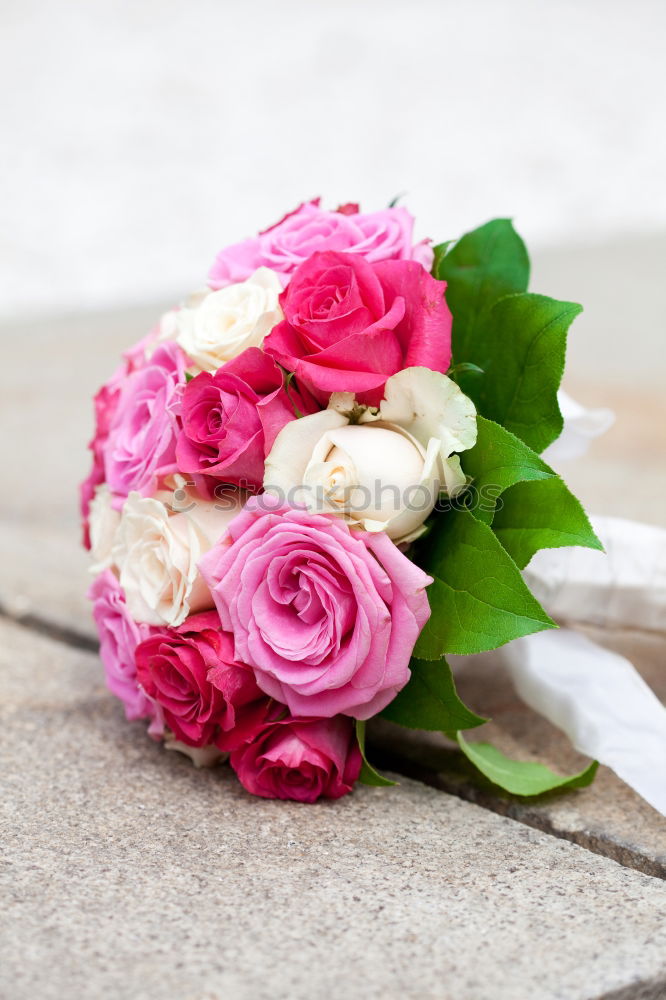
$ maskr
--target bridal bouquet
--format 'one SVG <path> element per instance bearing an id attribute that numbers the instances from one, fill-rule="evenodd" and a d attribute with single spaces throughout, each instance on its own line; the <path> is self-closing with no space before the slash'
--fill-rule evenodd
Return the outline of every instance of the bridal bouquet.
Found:
<path id="1" fill-rule="evenodd" d="M 596 764 L 567 779 L 541 765 L 509 760 L 495 748 L 463 734 L 486 721 L 461 703 L 446 656 L 484 652 L 555 625 L 528 588 L 521 572 L 538 549 L 572 545 L 601 548 L 581 505 L 540 455 L 563 431 L 558 399 L 567 330 L 581 306 L 528 292 L 529 261 L 523 243 L 508 220 L 495 220 L 451 243 L 414 242 L 412 217 L 403 206 L 367 214 L 351 203 L 329 212 L 312 200 L 270 228 L 217 254 L 205 288 L 191 295 L 130 350 L 97 397 L 92 469 L 81 490 L 85 545 L 91 550 L 95 577 L 90 592 L 108 688 L 121 699 L 128 719 L 147 719 L 151 736 L 205 764 L 226 756 L 245 789 L 256 795 L 310 801 L 349 793 L 356 781 L 390 785 L 365 759 L 365 722 L 378 714 L 403 726 L 445 732 L 491 781 L 524 795 L 591 782 Z"/>

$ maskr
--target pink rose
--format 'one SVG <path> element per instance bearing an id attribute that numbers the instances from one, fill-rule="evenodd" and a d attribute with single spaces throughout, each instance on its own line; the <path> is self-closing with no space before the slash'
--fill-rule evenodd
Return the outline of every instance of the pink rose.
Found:
<path id="1" fill-rule="evenodd" d="M 161 331 L 160 324 L 157 324 L 142 338 L 125 351 L 122 356 L 126 364 L 126 373 L 129 374 L 145 366 L 148 362 L 149 355 L 159 338 Z"/>
<path id="2" fill-rule="evenodd" d="M 433 254 L 426 242 L 413 246 L 413 217 L 404 207 L 389 208 L 373 213 L 359 213 L 357 205 L 347 204 L 336 212 L 326 211 L 319 207 L 319 198 L 299 206 L 277 223 L 257 236 L 224 249 L 218 255 L 209 274 L 209 284 L 215 289 L 247 279 L 259 266 L 266 266 L 286 276 L 290 275 L 315 252 L 324 250 L 343 251 L 359 255 L 370 261 L 397 259 L 411 259 L 419 261 L 429 270 L 432 265 Z"/>
<path id="3" fill-rule="evenodd" d="M 311 803 L 322 797 L 338 798 L 350 792 L 359 775 L 362 761 L 351 720 L 339 716 L 331 719 L 319 720 L 288 719 L 268 725 L 259 732 L 253 741 L 232 753 L 230 761 L 241 783 L 251 794 L 268 798 L 288 799 Z"/>
<path id="4" fill-rule="evenodd" d="M 126 717 L 131 720 L 155 717 L 154 705 L 138 685 L 135 662 L 135 648 L 153 632 L 150 626 L 135 623 L 128 613 L 123 592 L 116 577 L 109 569 L 95 579 L 88 592 L 88 597 L 93 603 L 93 614 L 100 640 L 100 655 L 104 666 L 107 688 L 124 703 Z"/>
<path id="5" fill-rule="evenodd" d="M 103 448 L 106 481 L 112 493 L 122 501 L 134 490 L 144 496 L 154 495 L 160 477 L 176 471 L 176 443 L 178 421 L 174 411 L 179 390 L 185 383 L 186 358 L 180 348 L 171 342 L 159 346 L 144 366 L 135 370 L 124 379 L 108 435 Z"/>
<path id="6" fill-rule="evenodd" d="M 258 688 L 251 671 L 234 660 L 232 638 L 220 630 L 218 615 L 213 611 L 191 616 L 179 628 L 152 630 L 152 635 L 138 646 L 135 653 L 137 678 L 147 695 L 158 704 L 165 724 L 182 743 L 196 747 L 215 745 L 222 750 L 233 749 L 252 736 L 267 719 L 271 703 Z"/>
<path id="7" fill-rule="evenodd" d="M 210 588 L 224 628 L 234 634 L 236 658 L 252 667 L 260 688 L 288 707 L 294 716 L 327 717 L 342 713 L 366 720 L 386 706 L 409 680 L 409 661 L 416 640 L 431 611 L 424 589 L 432 580 L 400 551 L 383 533 L 371 534 L 352 530 L 336 516 L 316 516 L 299 509 L 282 506 L 277 499 L 265 494 L 250 499 L 241 513 L 230 523 L 224 543 L 213 547 L 199 562 L 200 571 Z"/>
<path id="8" fill-rule="evenodd" d="M 290 371 L 322 402 L 334 391 L 354 392 L 364 402 L 375 406 L 381 401 L 383 387 L 388 377 L 406 368 L 420 365 L 445 374 L 451 359 L 451 315 L 444 296 L 447 283 L 434 279 L 418 262 L 398 260 L 371 263 L 348 253 L 316 253 L 298 269 L 280 299 L 285 319 L 272 330 L 264 341 L 264 349 Z"/>
<path id="9" fill-rule="evenodd" d="M 284 384 L 284 374 L 273 359 L 257 348 L 249 348 L 218 370 L 215 374 L 203 373 L 196 376 L 184 389 L 179 411 L 182 421 L 182 431 L 178 440 L 176 455 L 180 472 L 202 475 L 218 481 L 260 488 L 263 481 L 265 459 L 279 431 L 299 413 L 311 413 L 317 406 L 310 397 L 304 398 L 293 386 L 286 390 Z"/>
<path id="10" fill-rule="evenodd" d="M 104 460 L 104 448 L 109 434 L 109 430 L 116 411 L 122 383 L 126 375 L 126 365 L 121 365 L 109 380 L 100 389 L 94 398 L 95 424 L 94 435 L 88 446 L 93 454 L 93 463 L 89 476 L 80 484 L 80 509 L 82 517 L 83 543 L 88 550 L 91 546 L 88 521 L 90 510 L 90 504 L 95 494 L 95 488 L 105 481 Z"/>

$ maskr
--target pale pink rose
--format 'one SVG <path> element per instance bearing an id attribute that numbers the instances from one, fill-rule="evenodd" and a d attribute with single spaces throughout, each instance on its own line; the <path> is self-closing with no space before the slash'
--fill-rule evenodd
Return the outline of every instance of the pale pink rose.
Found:
<path id="1" fill-rule="evenodd" d="M 220 250 L 209 274 L 209 283 L 214 290 L 246 279 L 260 266 L 268 267 L 284 276 L 285 283 L 294 270 L 315 252 L 327 250 L 359 254 L 370 262 L 400 259 L 416 260 L 429 270 L 432 265 L 433 253 L 426 242 L 413 246 L 413 216 L 403 207 L 387 208 L 372 214 L 349 210 L 359 207 L 354 205 L 343 206 L 344 211 L 326 211 L 319 206 L 319 199 L 304 203 L 273 226 L 254 237 Z"/>
<path id="2" fill-rule="evenodd" d="M 159 478 L 176 472 L 176 444 L 179 422 L 174 410 L 180 389 L 185 385 L 186 357 L 178 346 L 172 343 L 164 343 L 159 346 L 143 366 L 131 372 L 123 381 L 108 435 L 103 448 L 105 479 L 111 491 L 118 500 L 119 507 L 132 490 L 144 496 L 152 496 L 156 492 Z"/>
<path id="3" fill-rule="evenodd" d="M 126 717 L 131 720 L 146 718 L 153 719 L 156 713 L 153 704 L 138 685 L 135 661 L 135 651 L 138 645 L 152 634 L 153 630 L 150 626 L 135 623 L 127 609 L 123 592 L 114 574 L 107 569 L 95 579 L 88 592 L 88 597 L 93 603 L 93 614 L 100 640 L 100 655 L 104 666 L 107 688 L 124 703 Z"/>
<path id="4" fill-rule="evenodd" d="M 149 331 L 149 333 L 129 348 L 122 354 L 127 366 L 127 375 L 143 367 L 149 359 L 152 352 L 160 338 L 160 325 L 158 324 Z"/>
<path id="5" fill-rule="evenodd" d="M 282 505 L 278 499 L 265 494 L 249 500 L 242 512 L 230 523 L 226 537 L 200 560 L 199 568 L 210 588 L 224 629 L 234 634 L 236 659 L 251 666 L 261 689 L 288 707 L 294 716 L 327 718 L 342 713 L 364 720 L 374 715 L 389 703 L 410 678 L 409 662 L 416 640 L 430 613 L 425 587 L 433 581 L 384 535 L 355 531 L 333 516 L 316 515 Z"/>
<path id="6" fill-rule="evenodd" d="M 90 549 L 90 534 L 88 522 L 91 502 L 95 495 L 96 487 L 105 482 L 105 467 L 104 452 L 109 433 L 117 411 L 120 392 L 128 376 L 145 365 L 151 348 L 159 336 L 159 326 L 123 353 L 123 363 L 119 366 L 111 377 L 100 389 L 94 398 L 95 418 L 95 430 L 94 435 L 88 446 L 93 454 L 92 468 L 88 476 L 80 485 L 80 507 L 82 518 L 83 544 L 85 548 Z"/>
<path id="7" fill-rule="evenodd" d="M 243 786 L 252 794 L 267 798 L 288 799 L 311 803 L 322 797 L 338 798 L 350 792 L 360 773 L 362 760 L 351 719 L 339 717 L 321 720 L 285 719 L 261 728 L 252 741 L 231 754 L 230 762 Z"/>
<path id="8" fill-rule="evenodd" d="M 96 488 L 105 481 L 104 450 L 111 425 L 117 411 L 118 401 L 122 385 L 127 373 L 127 365 L 121 365 L 100 389 L 94 398 L 95 432 L 88 446 L 94 456 L 89 476 L 80 484 L 80 508 L 82 519 L 83 543 L 88 550 L 91 546 L 89 524 L 90 505 L 95 495 Z"/>

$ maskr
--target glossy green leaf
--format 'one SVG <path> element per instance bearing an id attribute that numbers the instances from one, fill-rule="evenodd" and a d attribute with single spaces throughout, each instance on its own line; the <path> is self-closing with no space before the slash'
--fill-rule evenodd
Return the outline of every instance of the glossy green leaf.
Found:
<path id="1" fill-rule="evenodd" d="M 581 311 L 582 306 L 532 294 L 511 295 L 497 302 L 486 317 L 481 335 L 483 359 L 473 358 L 484 370 L 484 375 L 469 391 L 481 414 L 505 427 L 539 453 L 560 435 L 563 425 L 557 395 L 564 368 L 567 331 L 572 321 Z"/>
<path id="2" fill-rule="evenodd" d="M 440 253 L 440 247 L 436 247 L 433 275 L 448 282 L 446 297 L 453 316 L 452 343 L 454 363 L 470 362 L 483 368 L 484 343 L 479 338 L 484 328 L 483 318 L 498 299 L 507 295 L 527 291 L 530 270 L 528 254 L 523 242 L 509 219 L 495 219 L 463 236 L 448 253 Z M 460 383 L 465 392 L 467 384 L 472 384 L 473 376 L 460 375 Z"/>
<path id="3" fill-rule="evenodd" d="M 468 743 L 459 731 L 457 738 L 460 748 L 469 760 L 492 782 L 512 794 L 523 796 L 533 796 L 556 790 L 572 789 L 585 787 L 593 782 L 599 763 L 594 761 L 580 772 L 572 776 L 564 777 L 557 775 L 545 765 L 535 762 L 517 761 L 509 758 L 489 743 Z"/>
<path id="4" fill-rule="evenodd" d="M 488 721 L 471 711 L 462 701 L 457 693 L 451 669 L 445 659 L 430 661 L 413 658 L 410 665 L 412 678 L 381 715 L 386 718 L 405 727 L 445 732 L 453 730 L 474 728 Z"/>
<path id="5" fill-rule="evenodd" d="M 365 751 L 365 733 L 366 725 L 365 721 L 356 720 L 356 734 L 363 761 L 358 780 L 363 784 L 371 786 L 380 787 L 395 786 L 397 783 L 383 776 L 373 768 L 367 759 Z"/>
<path id="6" fill-rule="evenodd" d="M 520 439 L 498 424 L 479 415 L 477 419 L 478 435 L 476 445 L 462 456 L 465 475 L 472 478 L 468 508 L 476 518 L 488 524 L 492 523 L 498 499 L 508 489 L 518 483 L 550 479 L 556 475 L 541 458 Z"/>
<path id="7" fill-rule="evenodd" d="M 603 551 L 603 546 L 597 537 L 581 504 L 559 476 L 540 482 L 523 482 L 513 486 L 502 495 L 501 504 L 494 517 L 493 530 L 503 546 L 520 568 L 524 568 L 536 552 L 541 549 L 568 546 L 582 546 Z"/>
<path id="8" fill-rule="evenodd" d="M 432 274 L 437 277 L 441 264 L 441 263 L 453 241 L 449 240 L 433 246 L 433 254 L 434 256 L 432 270 Z"/>
<path id="9" fill-rule="evenodd" d="M 433 661 L 448 653 L 470 654 L 496 648 L 513 639 L 555 626 L 527 588 L 517 567 L 489 526 L 476 519 L 469 510 L 450 510 L 438 517 L 432 530 L 417 553 L 417 560 L 435 579 L 427 591 L 432 613 L 418 640 L 414 652 L 416 657 Z"/>

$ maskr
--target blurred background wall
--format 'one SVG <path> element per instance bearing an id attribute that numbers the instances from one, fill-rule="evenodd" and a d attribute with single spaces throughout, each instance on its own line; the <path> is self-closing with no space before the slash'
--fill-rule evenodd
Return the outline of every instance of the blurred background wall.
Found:
<path id="1" fill-rule="evenodd" d="M 48 516 L 75 519 L 74 481 L 86 474 L 92 391 L 111 373 L 121 350 L 144 334 L 162 310 L 202 283 L 217 249 L 266 226 L 305 198 L 321 193 L 329 207 L 351 199 L 376 209 L 401 192 L 417 219 L 419 235 L 446 240 L 496 215 L 512 215 L 534 258 L 532 289 L 585 303 L 570 335 L 567 387 L 589 405 L 611 406 L 619 413 L 616 426 L 571 473 L 572 484 L 592 509 L 666 523 L 666 408 L 664 404 L 666 317 L 663 288 L 666 260 L 665 3 L 660 0 L 103 0 L 0 0 L 0 312 L 3 475 L 20 482 L 35 473 L 26 434 L 53 444 L 39 448 L 44 480 L 67 480 L 61 507 Z M 44 499 L 36 490 L 30 504 L 13 505 L 14 515 L 34 523 Z"/>
<path id="2" fill-rule="evenodd" d="M 421 234 L 444 240 L 496 214 L 512 215 L 532 247 L 587 245 L 665 230 L 664 58 L 666 7 L 662 0 L 334 0 L 78 0 L 1 0 L 0 85 L 3 94 L 2 133 L 5 151 L 0 162 L 0 319 L 174 298 L 201 281 L 217 248 L 270 223 L 306 197 L 321 193 L 330 206 L 357 199 L 367 208 L 381 207 L 399 192 L 418 217 Z"/>

